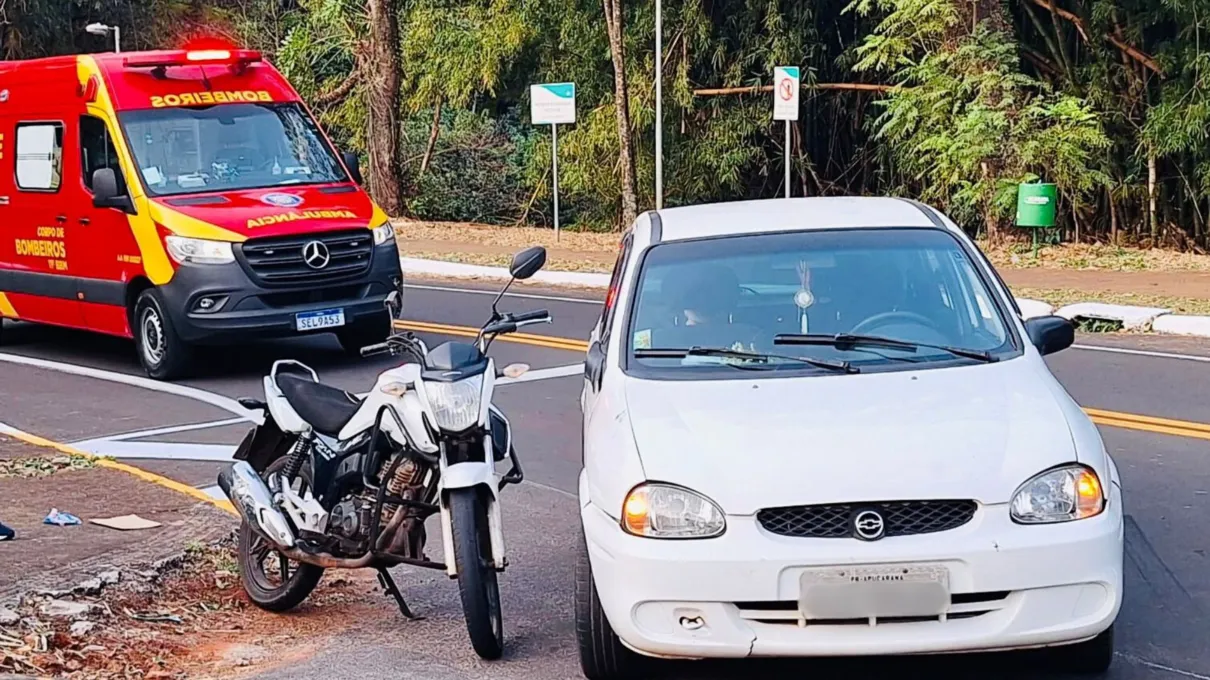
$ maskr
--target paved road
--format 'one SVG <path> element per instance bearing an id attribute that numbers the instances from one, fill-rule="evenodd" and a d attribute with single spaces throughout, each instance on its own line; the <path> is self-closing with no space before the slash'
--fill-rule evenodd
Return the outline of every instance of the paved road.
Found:
<path id="1" fill-rule="evenodd" d="M 498 402 L 511 418 L 531 483 L 507 493 L 506 520 L 513 566 L 503 580 L 509 643 L 508 658 L 490 666 L 475 659 L 466 642 L 455 587 L 439 574 L 398 569 L 396 573 L 407 596 L 429 619 L 418 623 L 403 622 L 384 600 L 380 616 L 366 621 L 354 636 L 268 678 L 578 678 L 573 646 L 570 595 L 576 534 L 574 493 L 579 464 L 578 405 L 579 377 L 569 376 L 511 385 L 501 389 Z M 1210 429 L 1201 438 L 1158 433 L 1173 426 L 1137 419 L 1101 430 L 1123 473 L 1128 514 L 1127 596 L 1119 628 L 1120 659 L 1110 677 L 1123 679 L 1210 678 L 1210 652 L 1204 644 L 1210 621 L 1210 524 Z M 189 461 L 139 458 L 131 462 L 199 486 L 211 484 L 221 456 L 245 432 L 222 407 L 114 381 L 139 374 L 129 343 L 54 329 L 12 326 L 1 352 L 108 371 L 104 380 L 0 362 L 4 377 L 0 421 L 62 441 L 80 441 L 124 455 L 212 456 L 215 460 Z M 1210 371 L 1210 346 L 1173 338 L 1085 337 L 1079 343 L 1117 350 L 1072 349 L 1051 360 L 1056 375 L 1085 408 L 1179 421 L 1210 422 L 1210 402 L 1205 397 Z M 346 360 L 333 341 L 313 340 L 254 346 L 206 355 L 203 373 L 181 385 L 228 398 L 260 393 L 260 378 L 276 358 L 297 358 L 315 366 L 327 382 L 362 392 L 389 361 Z M 986 668 L 996 668 L 1001 677 L 1038 677 L 1035 657 L 1023 655 L 917 659 L 887 663 L 875 661 L 743 665 L 687 664 L 669 667 L 679 677 L 741 677 L 750 673 L 774 674 L 935 676 L 939 672 L 987 675 Z M 450 326 L 478 326 L 492 298 L 464 287 L 410 288 L 405 300 L 409 321 Z M 550 300 L 511 296 L 501 306 L 512 311 L 548 307 L 556 317 L 554 325 L 525 330 L 555 338 L 586 338 L 598 312 L 597 302 L 561 292 Z M 576 364 L 583 355 L 537 339 L 532 344 L 500 343 L 492 350 L 500 362 L 522 361 L 542 370 Z M 152 428 L 175 430 L 195 424 L 213 426 L 140 435 Z M 1156 353 L 1207 357 L 1207 361 L 1160 356 Z M 431 343 L 451 338 L 447 335 L 421 333 Z M 541 296 L 547 292 L 526 289 L 523 294 Z M 1199 434 L 1181 425 L 1184 435 Z"/>

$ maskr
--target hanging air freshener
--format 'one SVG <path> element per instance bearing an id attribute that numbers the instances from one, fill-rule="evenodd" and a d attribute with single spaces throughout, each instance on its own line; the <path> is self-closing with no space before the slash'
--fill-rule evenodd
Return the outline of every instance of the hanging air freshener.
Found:
<path id="1" fill-rule="evenodd" d="M 815 298 L 810 289 L 810 270 L 806 261 L 802 259 L 797 266 L 797 271 L 800 281 L 800 289 L 794 294 L 794 301 L 799 310 L 800 333 L 805 334 L 809 333 L 808 326 L 808 319 L 807 310 L 815 303 Z"/>

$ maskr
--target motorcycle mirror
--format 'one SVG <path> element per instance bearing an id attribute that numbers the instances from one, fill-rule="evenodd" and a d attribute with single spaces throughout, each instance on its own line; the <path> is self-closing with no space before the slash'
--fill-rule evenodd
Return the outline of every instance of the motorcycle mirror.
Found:
<path id="1" fill-rule="evenodd" d="M 529 371 L 531 367 L 527 364 L 521 363 L 514 363 L 505 367 L 502 371 L 503 375 L 511 379 L 517 379 Z"/>
<path id="2" fill-rule="evenodd" d="M 401 307 L 399 303 L 400 295 L 398 291 L 391 291 L 386 297 L 384 301 L 384 305 L 390 314 L 392 319 L 398 318 Z"/>
<path id="3" fill-rule="evenodd" d="M 547 254 L 545 248 L 541 246 L 535 246 L 519 252 L 514 256 L 510 268 L 510 273 L 515 279 L 524 280 L 533 276 L 545 265 Z"/>

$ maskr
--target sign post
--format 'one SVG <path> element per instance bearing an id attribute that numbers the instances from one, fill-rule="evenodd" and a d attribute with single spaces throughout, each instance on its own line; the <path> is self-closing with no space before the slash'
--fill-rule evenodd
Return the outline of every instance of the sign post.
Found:
<path id="1" fill-rule="evenodd" d="M 532 84 L 530 89 L 531 101 L 531 122 L 536 125 L 550 125 L 552 130 L 552 165 L 554 220 L 557 242 L 560 234 L 558 192 L 557 135 L 557 124 L 574 124 L 576 120 L 575 95 L 575 83 Z"/>
<path id="2" fill-rule="evenodd" d="M 799 113 L 800 83 L 800 71 L 798 67 L 783 66 L 774 68 L 774 120 L 785 120 L 784 166 L 785 172 L 785 198 L 791 198 L 791 121 L 797 121 Z"/>

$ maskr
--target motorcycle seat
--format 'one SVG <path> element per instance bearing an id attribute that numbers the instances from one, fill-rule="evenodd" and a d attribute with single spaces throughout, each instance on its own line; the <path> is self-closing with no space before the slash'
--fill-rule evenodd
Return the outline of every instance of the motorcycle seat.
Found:
<path id="1" fill-rule="evenodd" d="M 279 374 L 276 378 L 276 383 L 286 400 L 299 416 L 312 426 L 317 433 L 336 437 L 362 405 L 363 400 L 343 390 L 318 383 L 308 378 L 287 374 Z"/>

